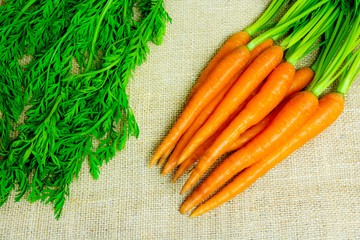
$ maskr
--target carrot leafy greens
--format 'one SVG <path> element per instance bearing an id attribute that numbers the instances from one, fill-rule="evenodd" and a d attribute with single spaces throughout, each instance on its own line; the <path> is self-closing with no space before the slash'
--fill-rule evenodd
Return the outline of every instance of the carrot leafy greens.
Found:
<path id="1" fill-rule="evenodd" d="M 164 8 L 162 0 L 143 0 L 139 1 L 127 0 L 83 0 L 33 1 L 15 1 L 5 2 L 0 8 L 0 74 L 0 110 L 2 114 L 0 121 L 0 207 L 7 200 L 12 190 L 17 190 L 17 202 L 28 192 L 27 199 L 32 202 L 39 200 L 54 204 L 56 218 L 60 217 L 73 178 L 78 176 L 83 161 L 88 157 L 91 173 L 94 178 L 98 178 L 101 166 L 115 156 L 116 151 L 122 149 L 129 136 L 138 136 L 139 130 L 133 113 L 129 104 L 126 87 L 136 67 L 144 62 L 149 52 L 148 43 L 161 44 L 166 25 L 170 18 Z M 25 114 L 25 122 L 15 129 L 20 133 L 14 140 L 10 137 L 24 107 L 28 108 Z M 33 55 L 33 60 L 22 70 L 18 60 L 26 55 Z M 79 64 L 80 74 L 71 74 L 75 61 Z M 135 18 L 135 7 L 139 13 L 139 17 Z M 100 142 L 96 146 L 94 140 Z"/>

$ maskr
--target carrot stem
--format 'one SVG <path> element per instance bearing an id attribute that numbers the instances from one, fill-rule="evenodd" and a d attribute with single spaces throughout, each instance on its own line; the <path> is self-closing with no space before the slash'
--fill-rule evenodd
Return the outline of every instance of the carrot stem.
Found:
<path id="1" fill-rule="evenodd" d="M 323 0 L 306 10 L 295 17 L 292 18 L 280 25 L 278 25 L 262 34 L 256 38 L 251 41 L 247 46 L 250 51 L 262 42 L 277 35 L 281 33 L 286 33 L 292 26 L 294 24 L 303 18 L 308 16 L 310 13 L 314 11 L 328 2 L 330 1 L 328 0 Z"/>
<path id="2" fill-rule="evenodd" d="M 340 81 L 337 88 L 337 92 L 339 92 L 343 94 L 346 94 L 356 77 L 360 72 L 360 48 L 359 48 L 348 61 L 347 63 L 350 63 L 351 61 L 351 65 L 349 68 L 347 72 L 344 76 Z M 346 69 L 346 64 L 343 68 L 344 72 Z M 354 60 L 352 59 L 355 58 Z"/>
<path id="3" fill-rule="evenodd" d="M 292 51 L 289 51 L 285 58 L 289 62 L 295 65 L 306 55 L 315 49 L 317 47 L 312 47 L 320 37 L 325 32 L 331 27 L 336 19 L 339 15 L 339 9 L 329 3 L 321 9 L 320 13 L 317 13 L 315 17 L 304 26 L 300 26 L 301 30 L 296 30 L 295 33 L 286 38 L 280 45 L 284 48 L 295 47 Z M 321 44 L 317 45 L 321 47 Z M 298 42 L 295 46 L 294 44 Z"/>
<path id="4" fill-rule="evenodd" d="M 345 60 L 353 51 L 360 43 L 360 40 L 354 41 L 354 39 L 358 39 L 360 35 L 360 15 L 353 18 L 350 25 L 350 29 L 345 39 L 340 37 L 345 37 L 344 30 L 344 28 L 348 29 L 348 25 L 339 30 L 339 34 L 342 34 L 334 40 L 334 44 L 337 45 L 343 41 L 343 43 L 339 49 L 335 48 L 334 46 L 330 49 L 325 49 L 328 50 L 327 55 L 329 55 L 333 58 L 327 59 L 327 64 L 319 67 L 317 73 L 313 82 L 310 86 L 308 90 L 312 92 L 314 95 L 318 96 L 330 85 L 334 82 L 339 74 L 335 75 L 339 68 Z M 332 34 L 338 34 L 337 32 Z"/>
<path id="5" fill-rule="evenodd" d="M 268 27 L 268 23 L 277 15 L 280 10 L 288 0 L 273 0 L 269 6 L 259 19 L 253 24 L 249 27 L 244 30 L 246 32 L 251 36 L 255 35 L 255 34 L 264 29 Z"/>

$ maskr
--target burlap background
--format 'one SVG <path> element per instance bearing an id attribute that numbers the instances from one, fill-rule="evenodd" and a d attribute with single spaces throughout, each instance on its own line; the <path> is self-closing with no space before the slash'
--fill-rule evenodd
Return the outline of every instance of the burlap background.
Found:
<path id="1" fill-rule="evenodd" d="M 360 156 L 360 77 L 353 85 L 348 94 L 345 110 L 336 123 L 272 170 L 242 194 L 224 205 L 201 217 L 190 219 L 177 211 L 186 196 L 180 196 L 179 192 L 186 178 L 181 178 L 177 184 L 170 184 L 172 176 L 161 176 L 159 167 L 147 168 L 150 158 L 159 144 L 181 112 L 186 98 L 198 75 L 216 51 L 228 37 L 252 23 L 257 18 L 269 3 L 264 0 L 209 0 L 165 0 L 166 8 L 173 19 L 173 24 L 169 25 L 163 45 L 159 47 L 151 45 L 151 54 L 147 63 L 138 68 L 128 90 L 131 98 L 131 103 L 141 130 L 139 139 L 132 139 L 128 142 L 125 150 L 121 152 L 106 166 L 102 167 L 101 175 L 98 181 L 94 181 L 88 172 L 89 168 L 84 164 L 80 177 L 71 187 L 71 194 L 59 222 L 54 219 L 52 206 L 39 203 L 31 204 L 23 200 L 18 203 L 13 203 L 13 195 L 0 210 L 0 239 L 184 239 L 360 239 L 360 164 L 359 160 Z"/>

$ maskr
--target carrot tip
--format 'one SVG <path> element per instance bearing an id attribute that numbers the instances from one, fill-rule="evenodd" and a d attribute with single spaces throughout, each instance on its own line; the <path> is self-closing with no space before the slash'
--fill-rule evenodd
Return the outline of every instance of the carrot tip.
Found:
<path id="1" fill-rule="evenodd" d="M 193 212 L 189 217 L 192 218 L 199 216 Z"/>
<path id="2" fill-rule="evenodd" d="M 174 183 L 178 180 L 180 176 L 175 175 L 173 179 L 172 178 L 172 183 Z"/>
<path id="3" fill-rule="evenodd" d="M 148 168 L 149 167 L 150 168 L 158 161 L 156 160 L 154 161 L 153 159 L 149 164 Z"/>
<path id="4" fill-rule="evenodd" d="M 181 196 L 183 194 L 188 190 L 183 188 L 180 193 Z"/>
<path id="5" fill-rule="evenodd" d="M 180 210 L 181 214 L 184 214 L 190 211 L 192 207 L 190 206 L 189 205 L 186 201 L 181 207 Z"/>
<path id="6" fill-rule="evenodd" d="M 172 170 L 166 167 L 168 166 L 165 166 L 162 172 L 162 175 L 165 175 L 167 174 Z"/>

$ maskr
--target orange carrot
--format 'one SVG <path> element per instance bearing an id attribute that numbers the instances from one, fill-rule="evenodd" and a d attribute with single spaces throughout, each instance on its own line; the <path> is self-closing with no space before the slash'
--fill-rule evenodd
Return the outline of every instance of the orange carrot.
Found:
<path id="1" fill-rule="evenodd" d="M 222 162 L 220 166 L 216 168 L 213 172 L 187 199 L 180 209 L 180 213 L 185 213 L 205 199 L 212 193 L 224 184 L 236 174 L 244 169 L 265 157 L 270 153 L 278 146 L 287 142 L 294 133 L 297 130 L 311 117 L 317 108 L 318 104 L 318 100 L 316 96 L 310 92 L 304 91 L 294 95 L 287 103 L 270 124 L 270 125 L 243 148 L 233 154 Z"/>
<path id="2" fill-rule="evenodd" d="M 243 110 L 246 105 L 250 100 L 258 91 L 260 89 L 261 85 L 260 85 L 248 99 L 243 102 L 239 107 L 234 114 L 232 114 L 226 122 L 222 125 L 220 129 L 196 150 L 189 158 L 185 160 L 181 163 L 176 175 L 178 175 L 177 178 L 181 176 L 190 166 L 197 161 L 200 156 L 204 153 L 206 149 L 210 147 L 217 137 L 236 116 Z"/>
<path id="3" fill-rule="evenodd" d="M 176 172 L 172 181 L 173 183 L 185 172 L 200 158 L 207 148 L 211 146 L 212 142 L 216 139 L 216 136 L 215 135 L 210 138 L 197 149 L 196 150 L 192 155 L 181 164 Z"/>
<path id="4" fill-rule="evenodd" d="M 229 200 L 242 192 L 259 178 L 299 148 L 326 129 L 328 127 L 339 117 L 344 108 L 344 98 L 342 94 L 336 93 L 330 93 L 321 98 L 317 109 L 313 115 L 306 121 L 304 125 L 289 138 L 289 140 L 282 145 L 278 147 L 266 157 L 247 168 L 242 172 L 230 183 L 226 186 L 214 196 L 196 209 L 191 215 L 191 217 L 198 216 L 213 209 Z"/>
<path id="5" fill-rule="evenodd" d="M 249 60 L 247 64 L 248 67 L 260 54 L 261 54 L 267 49 L 273 46 L 274 43 L 272 39 L 268 39 L 256 46 L 251 52 Z"/>
<path id="6" fill-rule="evenodd" d="M 250 41 L 250 37 L 248 33 L 244 31 L 243 31 L 236 33 L 229 38 L 222 47 L 208 64 L 201 74 L 197 82 L 190 92 L 188 99 L 188 101 L 193 97 L 196 92 L 206 80 L 210 73 L 220 61 L 236 47 L 240 46 L 245 45 Z"/>
<path id="7" fill-rule="evenodd" d="M 238 150 L 246 144 L 253 138 L 268 126 L 268 125 L 275 117 L 282 107 L 279 106 L 274 109 L 271 113 L 260 122 L 247 130 L 236 140 L 233 143 L 226 151 L 227 152 Z M 303 89 L 310 83 L 314 76 L 313 70 L 307 67 L 305 67 L 296 71 L 293 82 L 292 83 L 285 98 Z"/>
<path id="8" fill-rule="evenodd" d="M 158 166 L 162 166 L 163 164 L 172 152 L 174 149 L 176 145 L 173 145 L 173 146 L 169 148 L 163 156 L 162 155 L 158 163 Z"/>
<path id="9" fill-rule="evenodd" d="M 167 162 L 162 172 L 163 176 L 164 175 L 173 170 L 177 165 L 178 159 L 180 156 L 183 150 L 196 132 L 206 121 L 212 113 L 216 107 L 233 83 L 236 78 L 232 78 L 234 79 L 215 97 L 204 109 L 197 117 L 191 125 L 181 137 L 179 141 L 176 146 L 174 151 Z"/>
<path id="10" fill-rule="evenodd" d="M 178 160 L 182 152 L 193 136 L 196 132 L 204 123 L 207 120 L 223 97 L 240 75 L 242 72 L 241 70 L 237 75 L 239 75 L 233 78 L 228 84 L 204 109 L 198 116 L 180 139 L 176 146 L 176 147 L 172 155 L 171 155 L 162 172 L 164 175 L 173 170 L 177 165 Z M 260 44 L 251 51 L 248 63 L 245 65 L 247 66 L 259 55 L 265 50 L 273 45 L 272 39 L 269 39 Z M 244 66 L 243 70 L 247 68 Z"/>
<path id="11" fill-rule="evenodd" d="M 270 73 L 281 61 L 283 56 L 283 50 L 279 46 L 274 46 L 266 50 L 255 59 L 243 73 L 230 89 L 216 108 L 213 113 L 203 126 L 200 128 L 185 148 L 179 159 L 178 163 L 181 163 L 195 151 L 198 146 L 199 146 L 218 130 L 220 127 L 245 99 L 247 99 L 256 88 Z"/>
<path id="12" fill-rule="evenodd" d="M 222 59 L 214 70 L 209 75 L 207 79 L 192 98 L 175 124 L 166 138 L 157 149 L 149 165 L 150 166 L 157 162 L 160 157 L 171 147 L 177 142 L 182 135 L 189 127 L 202 110 L 207 106 L 210 101 L 216 97 L 216 96 L 227 84 L 245 65 L 249 59 L 250 53 L 246 46 L 241 46 L 237 47 Z"/>
<path id="13" fill-rule="evenodd" d="M 235 113 L 231 115 L 227 121 L 221 127 L 217 133 L 216 133 L 212 136 L 204 143 L 187 159 L 181 164 L 179 168 L 174 177 L 173 182 L 174 182 L 189 168 L 194 164 L 205 151 L 206 149 L 210 147 L 220 133 L 225 129 L 227 125 L 231 123 L 236 116 L 241 112 L 252 97 L 254 95 L 258 92 L 261 86 L 261 84 L 248 99 L 244 101 L 244 103 L 239 106 Z"/>
<path id="14" fill-rule="evenodd" d="M 302 90 L 303 89 L 311 82 L 313 78 L 315 73 L 314 72 L 311 68 L 305 67 L 296 71 L 295 75 L 294 80 L 287 94 L 287 97 Z"/>
<path id="15" fill-rule="evenodd" d="M 274 109 L 271 113 L 260 122 L 247 130 L 225 151 L 230 152 L 238 150 L 250 141 L 257 135 L 266 128 L 275 117 L 284 105 L 284 100 L 279 106 Z M 296 71 L 293 82 L 292 83 L 285 98 L 295 93 L 306 87 L 311 81 L 313 79 L 314 73 L 311 69 L 306 67 Z M 200 146 L 192 155 L 181 164 L 174 177 L 173 182 L 174 182 L 186 171 L 191 167 L 211 144 L 215 140 L 212 136 L 209 141 Z"/>
<path id="16" fill-rule="evenodd" d="M 275 117 L 278 113 L 280 110 L 280 108 L 276 108 L 267 116 L 261 121 L 257 124 L 253 126 L 239 136 L 239 138 L 234 141 L 231 145 L 231 146 L 226 149 L 226 152 L 231 152 L 237 150 L 238 150 L 250 141 L 257 135 L 266 128 Z"/>
<path id="17" fill-rule="evenodd" d="M 258 93 L 250 100 L 244 109 L 225 129 L 216 139 L 212 145 L 207 149 L 182 189 L 181 194 L 185 192 L 192 187 L 205 172 L 211 167 L 218 157 L 220 157 L 232 144 L 239 136 L 249 128 L 258 123 L 268 115 L 283 99 L 289 90 L 295 74 L 295 70 L 292 64 L 286 62 L 282 63 L 272 71 L 265 83 Z"/>

